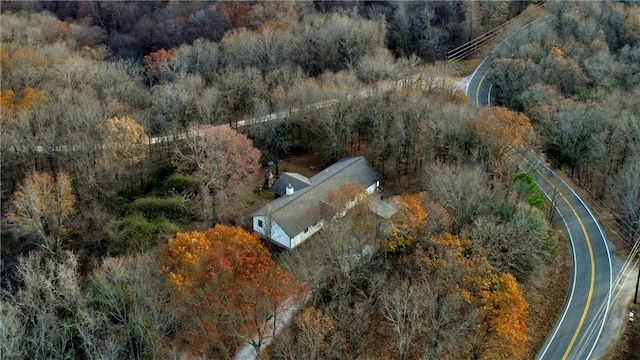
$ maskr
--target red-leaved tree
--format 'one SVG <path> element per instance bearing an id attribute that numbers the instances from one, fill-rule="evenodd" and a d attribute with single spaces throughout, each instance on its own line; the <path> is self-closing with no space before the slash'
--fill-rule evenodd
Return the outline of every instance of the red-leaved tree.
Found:
<path id="1" fill-rule="evenodd" d="M 194 340 L 233 348 L 239 345 L 239 341 L 250 343 L 258 352 L 268 338 L 275 336 L 276 327 L 282 324 L 283 318 L 299 300 L 304 293 L 304 289 L 292 279 L 291 275 L 276 266 L 267 250 L 259 241 L 258 237 L 239 228 L 219 225 L 205 232 L 178 233 L 173 241 L 167 244 L 163 252 L 164 270 L 170 283 L 175 287 L 181 316 L 195 336 Z"/>
<path id="2" fill-rule="evenodd" d="M 229 126 L 218 126 L 202 125 L 193 128 L 189 131 L 185 140 L 177 144 L 174 158 L 174 162 L 180 169 L 194 174 L 202 179 L 203 186 L 202 193 L 210 195 L 212 204 L 212 226 L 216 226 L 216 197 L 220 191 L 235 187 L 259 174 L 261 152 L 254 147 L 252 141 Z"/>
<path id="3" fill-rule="evenodd" d="M 154 82 L 163 83 L 167 81 L 171 73 L 173 72 L 175 63 L 175 54 L 173 50 L 160 49 L 145 56 L 143 58 L 144 69 L 148 76 L 152 85 Z"/>

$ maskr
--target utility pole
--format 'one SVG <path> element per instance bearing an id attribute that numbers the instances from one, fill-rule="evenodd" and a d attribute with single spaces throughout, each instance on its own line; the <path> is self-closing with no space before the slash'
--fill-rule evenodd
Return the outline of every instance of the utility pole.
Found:
<path id="1" fill-rule="evenodd" d="M 638 270 L 638 277 L 636 283 L 636 287 L 634 300 L 634 304 L 637 304 L 638 296 L 638 292 L 640 284 L 640 265 L 639 263 Z"/>
<path id="2" fill-rule="evenodd" d="M 638 285 L 640 285 L 640 266 L 638 266 L 638 279 L 636 281 L 636 295 L 633 299 L 633 303 L 636 304 L 638 303 Z"/>
<path id="3" fill-rule="evenodd" d="M 638 270 L 638 275 L 636 283 L 636 287 L 634 299 L 634 304 L 637 304 L 638 296 L 638 292 L 640 284 L 640 265 L 639 263 Z M 639 237 L 636 241 L 636 245 L 639 241 L 640 243 L 640 239 Z M 640 256 L 640 252 L 636 251 L 637 254 L 635 254 Z"/>

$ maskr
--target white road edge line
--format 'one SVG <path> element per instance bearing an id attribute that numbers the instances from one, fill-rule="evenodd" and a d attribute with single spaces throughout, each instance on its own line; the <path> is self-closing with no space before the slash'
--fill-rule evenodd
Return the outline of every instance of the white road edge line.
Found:
<path id="1" fill-rule="evenodd" d="M 607 297 L 607 305 L 603 320 L 601 324 L 600 329 L 597 336 L 595 341 L 587 357 L 590 358 L 599 340 L 605 325 L 608 315 L 610 307 L 611 297 L 612 271 L 613 273 L 610 251 L 608 244 L 607 238 L 602 229 L 596 217 L 595 217 L 590 209 L 578 194 L 561 178 L 559 179 L 574 195 L 584 207 L 587 211 L 593 220 L 597 227 L 603 240 L 607 254 L 607 258 L 609 266 L 609 289 Z M 543 167 L 552 172 L 553 172 L 547 165 L 542 162 Z"/>
<path id="2" fill-rule="evenodd" d="M 556 322 L 557 326 L 553 326 L 555 327 L 554 331 L 551 336 L 547 340 L 547 344 L 544 349 L 540 355 L 537 359 L 542 359 L 548 350 L 550 346 L 553 342 L 561 325 L 566 317 L 569 307 L 569 306 L 572 301 L 577 281 L 576 262 L 575 245 L 573 237 L 566 220 L 556 204 L 554 202 L 552 198 L 542 187 L 538 186 L 549 200 L 553 204 L 561 218 L 564 224 L 570 239 L 572 249 L 573 267 L 573 275 L 572 286 L 571 291 L 563 309 L 563 313 L 560 319 Z M 555 172 L 551 171 L 555 177 Z"/>

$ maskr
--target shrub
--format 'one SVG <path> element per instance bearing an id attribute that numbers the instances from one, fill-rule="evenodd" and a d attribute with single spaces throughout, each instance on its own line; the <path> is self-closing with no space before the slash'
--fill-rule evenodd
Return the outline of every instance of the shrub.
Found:
<path id="1" fill-rule="evenodd" d="M 160 184 L 161 183 L 170 176 L 175 173 L 176 169 L 176 168 L 173 164 L 169 162 L 166 162 L 159 165 L 155 172 L 155 179 L 156 183 Z"/>
<path id="2" fill-rule="evenodd" d="M 183 193 L 181 192 L 188 191 L 197 192 L 202 182 L 192 176 L 179 172 L 177 172 L 172 174 L 164 180 L 163 187 L 166 192 L 172 190 L 178 193 Z"/>
<path id="3" fill-rule="evenodd" d="M 142 195 L 152 195 L 150 196 L 156 195 L 160 195 L 161 191 L 158 188 L 158 182 L 153 178 L 152 178 L 147 181 L 144 184 L 142 192 Z"/>
<path id="4" fill-rule="evenodd" d="M 151 248 L 155 243 L 156 227 L 150 222 L 141 214 L 134 214 L 108 224 L 106 230 L 110 240 L 107 252 L 111 255 L 125 255 L 139 253 L 143 252 Z"/>
<path id="5" fill-rule="evenodd" d="M 185 204 L 185 200 L 178 196 L 168 197 L 169 198 L 146 197 L 135 200 L 132 207 L 143 214 L 145 218 L 152 220 L 164 217 L 170 220 L 180 223 L 184 223 L 190 221 L 191 215 Z"/>
<path id="6" fill-rule="evenodd" d="M 161 218 L 152 222 L 155 228 L 157 236 L 160 237 L 165 234 L 169 238 L 173 237 L 177 232 L 181 231 L 180 226 L 176 224 L 165 218 Z"/>
<path id="7" fill-rule="evenodd" d="M 524 184 L 522 188 L 527 196 L 527 201 L 531 206 L 542 211 L 545 203 L 545 196 L 538 187 L 533 177 L 528 173 L 520 173 L 515 177 L 514 182 Z"/>
<path id="8" fill-rule="evenodd" d="M 127 202 L 131 202 L 140 195 L 140 191 L 134 187 L 128 186 L 123 188 L 122 188 L 118 191 L 118 195 L 119 197 Z"/>

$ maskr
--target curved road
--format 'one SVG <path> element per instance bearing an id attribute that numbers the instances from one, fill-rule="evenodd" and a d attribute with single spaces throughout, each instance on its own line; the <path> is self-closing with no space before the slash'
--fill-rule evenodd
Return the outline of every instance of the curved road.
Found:
<path id="1" fill-rule="evenodd" d="M 498 49 L 513 36 L 522 31 L 524 31 L 541 23 L 549 21 L 547 16 L 537 19 L 520 27 L 510 34 L 494 47 L 487 57 L 484 58 L 469 78 L 466 84 L 465 90 L 466 94 L 474 105 L 489 106 L 491 101 L 491 96 L 492 84 L 486 80 L 486 74 L 496 50 Z"/>
<path id="2" fill-rule="evenodd" d="M 573 258 L 573 274 L 570 291 L 566 300 L 564 308 L 554 328 L 536 358 L 554 360 L 563 359 L 589 359 L 593 353 L 606 321 L 611 296 L 612 276 L 611 260 L 605 235 L 593 214 L 582 199 L 561 179 L 537 157 L 524 149 L 512 150 L 517 155 L 523 169 L 533 175 L 538 185 L 551 201 L 562 218 L 570 239 Z M 485 78 L 492 54 L 488 56 L 480 64 L 468 80 L 465 91 L 473 104 L 480 106 L 490 106 L 491 85 Z"/>
<path id="3" fill-rule="evenodd" d="M 489 56 L 482 60 L 482 61 L 470 76 L 466 83 L 465 92 L 473 105 L 484 106 L 490 106 L 491 100 L 491 93 L 492 85 L 486 79 L 487 71 L 489 68 L 490 62 L 489 58 L 493 55 L 493 51 Z"/>
<path id="4" fill-rule="evenodd" d="M 541 189 L 553 203 L 564 223 L 570 239 L 573 256 L 573 274 L 570 290 L 561 315 L 538 355 L 537 359 L 588 359 L 593 352 L 606 321 L 611 294 L 612 274 L 611 261 L 605 235 L 593 214 L 584 202 L 572 189 L 538 158 L 521 149 L 518 154 L 522 160 L 523 169 L 532 174 Z"/>

